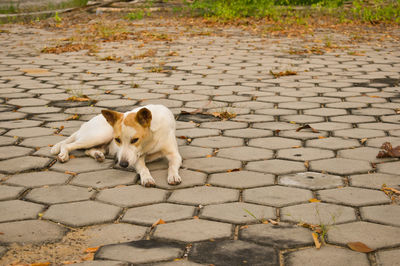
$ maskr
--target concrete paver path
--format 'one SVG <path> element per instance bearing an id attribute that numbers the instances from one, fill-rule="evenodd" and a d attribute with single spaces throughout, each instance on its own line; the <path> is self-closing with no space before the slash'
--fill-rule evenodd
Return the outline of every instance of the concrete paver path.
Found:
<path id="1" fill-rule="evenodd" d="M 166 36 L 175 35 L 174 39 L 143 44 L 140 39 L 100 43 L 98 53 L 93 56 L 87 55 L 87 50 L 57 54 L 40 53 L 43 48 L 54 46 L 59 38 L 74 35 L 71 29 L 62 33 L 24 26 L 10 26 L 0 36 L 0 248 L 1 264 L 13 263 L 23 258 L 23 253 L 15 254 L 15 243 L 41 245 L 48 242 L 61 243 L 72 233 L 79 231 L 85 247 L 103 246 L 96 252 L 94 264 L 85 261 L 79 265 L 119 265 L 153 263 L 160 265 L 376 265 L 397 265 L 400 254 L 400 206 L 381 190 L 382 185 L 400 189 L 400 162 L 398 158 L 376 159 L 380 146 L 388 140 L 394 146 L 400 145 L 400 57 L 399 42 L 382 42 L 380 47 L 361 43 L 346 49 L 337 49 L 321 54 L 288 52 L 314 43 L 303 38 L 261 38 L 237 29 L 228 29 L 222 34 L 214 34 L 209 28 L 195 34 L 179 26 L 154 26 L 138 23 L 132 31 L 144 30 Z M 111 157 L 101 164 L 77 151 L 69 162 L 61 164 L 49 153 L 50 146 L 76 131 L 82 123 L 106 108 L 123 111 L 151 103 L 165 104 L 177 115 L 177 136 L 183 160 L 182 184 L 173 187 L 166 183 L 166 161 L 148 164 L 157 184 L 156 188 L 145 188 L 139 185 L 135 172 L 114 169 Z M 324 226 L 327 244 L 316 250 L 310 229 L 296 225 L 300 223 Z M 345 245 L 360 241 L 376 251 L 368 254 L 352 251 Z M 333 41 L 345 42 L 348 36 L 321 32 L 312 38 L 322 39 L 328 35 Z M 205 113 L 220 113 L 226 111 L 237 115 L 225 121 Z M 70 102 L 67 97 L 87 95 L 93 102 Z M 269 70 L 275 73 L 288 70 L 296 71 L 296 75 L 274 77 Z M 307 123 L 314 129 L 296 130 Z M 166 222 L 152 227 L 160 219 Z"/>

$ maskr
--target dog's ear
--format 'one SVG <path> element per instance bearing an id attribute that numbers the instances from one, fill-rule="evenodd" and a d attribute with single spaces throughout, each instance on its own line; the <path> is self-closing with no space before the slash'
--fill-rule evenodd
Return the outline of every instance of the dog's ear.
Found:
<path id="1" fill-rule="evenodd" d="M 113 126 L 116 122 L 117 121 L 123 116 L 123 114 L 115 111 L 109 110 L 102 110 L 101 112 L 102 114 L 110 125 Z"/>
<path id="2" fill-rule="evenodd" d="M 152 118 L 152 115 L 150 111 L 146 108 L 143 108 L 139 110 L 136 115 L 136 120 L 141 126 L 146 127 L 150 127 L 151 122 Z"/>

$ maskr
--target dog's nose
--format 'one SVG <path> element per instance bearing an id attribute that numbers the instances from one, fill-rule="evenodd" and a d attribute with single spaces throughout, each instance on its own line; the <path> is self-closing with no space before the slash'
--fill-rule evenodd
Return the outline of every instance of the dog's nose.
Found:
<path id="1" fill-rule="evenodd" d="M 119 164 L 121 167 L 126 168 L 128 167 L 129 163 L 126 161 L 121 161 Z"/>

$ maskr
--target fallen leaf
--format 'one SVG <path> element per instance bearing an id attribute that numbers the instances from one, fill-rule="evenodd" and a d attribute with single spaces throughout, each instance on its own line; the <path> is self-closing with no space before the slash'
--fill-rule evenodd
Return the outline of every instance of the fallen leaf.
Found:
<path id="1" fill-rule="evenodd" d="M 319 249 L 320 249 L 321 245 L 321 242 L 319 241 L 318 234 L 316 233 L 312 233 L 312 235 L 314 242 L 316 248 Z"/>
<path id="2" fill-rule="evenodd" d="M 4 235 L 4 233 L 2 232 L 0 232 L 0 235 Z"/>
<path id="3" fill-rule="evenodd" d="M 386 142 L 382 144 L 381 149 L 383 149 L 383 151 L 380 151 L 377 155 L 376 157 L 379 158 L 386 158 L 390 157 L 395 158 L 400 158 L 400 145 L 394 148 L 392 146 L 390 142 Z"/>
<path id="4" fill-rule="evenodd" d="M 214 155 L 209 155 L 211 154 L 207 155 L 206 154 L 206 158 L 214 157 L 212 156 Z"/>
<path id="5" fill-rule="evenodd" d="M 153 228 L 160 224 L 165 224 L 165 221 L 161 219 L 159 219 L 154 223 L 152 223 L 154 224 L 150 227 Z"/>
<path id="6" fill-rule="evenodd" d="M 199 217 L 197 216 L 193 216 L 193 219 L 199 219 Z"/>
<path id="7" fill-rule="evenodd" d="M 82 261 L 93 261 L 94 259 L 94 255 L 96 254 L 92 253 L 89 253 L 80 259 L 82 259 Z"/>
<path id="8" fill-rule="evenodd" d="M 229 169 L 225 171 L 229 173 L 231 172 L 234 172 L 241 171 L 241 168 L 236 168 L 234 169 Z"/>
<path id="9" fill-rule="evenodd" d="M 68 101 L 82 102 L 86 102 L 90 101 L 90 98 L 87 96 L 86 95 L 82 95 L 82 97 L 72 96 L 66 99 Z"/>
<path id="10" fill-rule="evenodd" d="M 318 133 L 319 133 L 319 131 L 311 127 L 311 126 L 307 124 L 305 125 L 300 127 L 296 129 L 296 132 L 299 132 L 301 130 L 306 129 L 310 129 L 313 131 L 311 132 Z"/>
<path id="11" fill-rule="evenodd" d="M 75 114 L 71 116 L 70 116 L 64 120 L 67 120 L 65 121 L 73 120 L 77 120 L 81 117 L 79 116 L 81 115 Z"/>
<path id="12" fill-rule="evenodd" d="M 316 202 L 320 202 L 322 201 L 315 198 L 311 198 L 313 199 L 309 199 L 310 204 L 311 203 Z"/>
<path id="13" fill-rule="evenodd" d="M 269 222 L 274 225 L 278 225 L 279 223 L 278 222 L 271 219 L 268 219 Z"/>
<path id="14" fill-rule="evenodd" d="M 363 144 L 369 139 L 366 138 L 364 138 L 360 140 L 361 144 Z"/>
<path id="15" fill-rule="evenodd" d="M 76 172 L 68 171 L 69 170 L 65 171 L 65 174 L 71 175 L 72 176 L 76 176 L 78 174 Z"/>
<path id="16" fill-rule="evenodd" d="M 109 94 L 113 91 L 110 90 L 107 90 L 106 89 L 105 94 Z"/>
<path id="17" fill-rule="evenodd" d="M 100 247 L 101 246 L 96 246 L 98 247 L 90 247 L 85 250 L 86 253 L 92 253 L 97 252 Z"/>
<path id="18" fill-rule="evenodd" d="M 75 159 L 77 157 L 73 155 L 70 155 L 69 158 L 71 159 Z"/>
<path id="19" fill-rule="evenodd" d="M 323 139 L 327 137 L 324 136 L 318 136 L 318 139 Z"/>
<path id="20" fill-rule="evenodd" d="M 244 225 L 239 228 L 241 229 L 247 229 L 248 227 L 248 225 Z"/>
<path id="21" fill-rule="evenodd" d="M 297 146 L 292 146 L 292 148 L 301 148 L 301 146 L 299 145 L 295 145 Z"/>
<path id="22" fill-rule="evenodd" d="M 309 168 L 309 161 L 305 161 L 304 164 L 305 167 L 308 168 Z"/>
<path id="23" fill-rule="evenodd" d="M 374 250 L 368 247 L 368 246 L 361 242 L 350 242 L 346 245 L 351 249 L 358 252 L 367 253 L 374 251 Z"/>
<path id="24" fill-rule="evenodd" d="M 265 224 L 269 224 L 269 221 L 265 220 L 261 223 Z"/>
<path id="25" fill-rule="evenodd" d="M 284 76 L 297 75 L 297 73 L 298 72 L 289 70 L 278 72 L 274 72 L 271 70 L 270 69 L 270 74 L 276 78 L 278 78 Z"/>

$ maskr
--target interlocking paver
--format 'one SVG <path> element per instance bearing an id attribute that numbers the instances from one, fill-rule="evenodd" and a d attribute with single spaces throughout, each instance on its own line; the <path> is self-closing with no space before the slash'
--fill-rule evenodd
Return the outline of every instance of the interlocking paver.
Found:
<path id="1" fill-rule="evenodd" d="M 114 187 L 120 185 L 127 185 L 136 183 L 137 179 L 137 174 L 129 171 L 123 171 L 115 169 L 110 169 L 106 170 L 84 173 L 77 175 L 71 182 L 71 184 L 81 186 L 100 189 L 108 187 Z"/>
<path id="2" fill-rule="evenodd" d="M 81 158 L 78 160 L 76 159 L 72 159 L 65 163 L 62 163 L 58 162 L 51 167 L 52 170 L 63 172 L 67 171 L 71 172 L 80 173 L 89 172 L 103 169 L 107 169 L 111 167 L 113 165 L 113 161 L 111 160 L 107 160 L 107 159 L 103 162 L 98 162 L 92 158 L 87 157 L 85 158 Z"/>
<path id="3" fill-rule="evenodd" d="M 219 150 L 217 156 L 219 157 L 237 160 L 244 161 L 262 160 L 271 159 L 273 156 L 273 152 L 270 150 L 252 147 L 248 147 L 246 146 L 244 147 L 240 147 L 224 148 Z"/>
<path id="4" fill-rule="evenodd" d="M 297 140 L 290 139 L 286 139 L 281 137 L 270 137 L 266 138 L 261 138 L 251 139 L 249 142 L 249 146 L 259 147 L 263 147 L 263 148 L 276 150 L 277 149 L 291 148 L 292 147 L 301 145 L 301 141 Z"/>
<path id="5" fill-rule="evenodd" d="M 4 201 L 0 202 L 0 212 L 3 214 L 0 218 L 0 222 L 5 222 L 19 220 L 33 219 L 37 218 L 38 213 L 44 209 L 44 206 L 39 204 L 24 201 L 20 200 L 10 200 L 8 201 Z"/>
<path id="6" fill-rule="evenodd" d="M 274 185 L 274 176 L 270 174 L 262 173 L 247 171 L 236 171 L 234 172 L 223 173 L 215 174 L 211 174 L 209 178 L 209 183 L 213 185 L 231 188 L 235 188 L 239 189 L 255 187 L 269 185 Z"/>
<path id="7" fill-rule="evenodd" d="M 234 138 L 221 136 L 214 136 L 216 137 L 211 137 L 197 138 L 192 141 L 191 145 L 195 146 L 213 148 L 220 148 L 236 146 L 242 146 L 243 144 L 243 140 L 238 138 Z"/>
<path id="8" fill-rule="evenodd" d="M 389 187 L 395 187 L 393 188 L 399 187 L 399 183 L 400 177 L 399 175 L 394 175 L 379 173 L 372 173 L 368 174 L 354 175 L 349 177 L 351 185 L 353 186 L 369 188 L 381 189 L 384 184 L 385 184 Z"/>
<path id="9" fill-rule="evenodd" d="M 62 186 L 53 186 L 49 187 L 35 188 L 28 193 L 25 198 L 31 201 L 51 205 L 49 204 L 54 204 L 70 202 L 88 200 L 90 199 L 94 192 L 95 191 L 88 191 L 88 189 L 75 186 L 66 185 Z"/>
<path id="10" fill-rule="evenodd" d="M 380 206 L 372 206 L 364 207 L 360 208 L 360 210 L 361 216 L 363 220 L 383 224 L 398 226 L 400 225 L 400 206 L 398 205 L 384 205 Z"/>
<path id="11" fill-rule="evenodd" d="M 32 156 L 23 156 L 25 157 L 21 157 L 0 161 L 0 170 L 6 173 L 17 173 L 23 171 L 38 169 L 41 169 L 47 166 L 51 161 L 51 159 Z"/>
<path id="12" fill-rule="evenodd" d="M 329 138 L 324 138 L 309 140 L 306 141 L 306 146 L 309 147 L 313 147 L 327 149 L 337 150 L 341 149 L 352 148 L 360 146 L 360 144 L 357 140 L 351 139 L 345 139 L 334 137 L 327 137 Z"/>
<path id="13" fill-rule="evenodd" d="M 400 162 L 398 161 L 394 161 L 396 162 L 389 162 L 380 164 L 377 166 L 378 172 L 395 175 L 398 175 L 400 172 Z"/>
<path id="14" fill-rule="evenodd" d="M 370 190 L 359 188 L 346 187 L 342 188 L 323 190 L 319 191 L 319 196 L 323 202 L 327 202 L 347 205 L 354 206 L 358 206 L 356 207 L 362 206 L 378 204 L 390 203 L 391 201 L 382 191 Z"/>
<path id="15" fill-rule="evenodd" d="M 25 191 L 25 188 L 20 187 L 16 187 L 12 186 L 3 185 L 1 186 L 0 187 L 0 200 L 6 200 L 15 199 L 21 194 Z"/>
<path id="16" fill-rule="evenodd" d="M 308 161 L 321 159 L 330 158 L 334 157 L 336 155 L 332 152 L 333 151 L 314 148 L 297 148 L 293 149 L 286 149 L 278 150 L 277 154 L 277 158 L 282 159 L 287 159 L 297 161 Z"/>
<path id="17" fill-rule="evenodd" d="M 378 265 L 382 265 L 395 266 L 398 262 L 396 258 L 399 256 L 400 256 L 400 249 L 395 249 L 393 250 L 389 250 L 381 251 L 377 252 L 376 256 Z"/>
<path id="18" fill-rule="evenodd" d="M 278 183 L 283 185 L 315 190 L 320 189 L 325 189 L 338 187 L 343 185 L 343 179 L 339 176 L 332 175 L 314 172 L 305 172 L 303 173 L 298 173 L 290 175 L 284 175 L 279 177 Z"/>
<path id="19" fill-rule="evenodd" d="M 370 166 L 369 162 L 359 160 L 339 158 L 334 158 L 330 159 L 327 159 L 314 161 L 310 162 L 310 169 L 314 171 L 324 171 L 333 174 L 346 175 L 367 172 L 372 169 L 371 164 Z"/>
<path id="20" fill-rule="evenodd" d="M 274 174 L 280 175 L 283 174 L 288 174 L 297 172 L 301 172 L 306 170 L 304 163 L 298 162 L 288 161 L 284 160 L 274 159 L 275 160 L 270 160 L 251 162 L 246 165 L 246 169 L 256 171 Z"/>
<path id="21" fill-rule="evenodd" d="M 202 186 L 200 187 L 188 188 L 174 191 L 169 198 L 168 201 L 174 203 L 179 203 L 195 205 L 202 205 L 215 204 L 227 202 L 232 202 L 238 200 L 239 195 L 239 191 L 231 189 L 222 188 L 209 186 Z"/>
<path id="22" fill-rule="evenodd" d="M 243 200 L 246 202 L 261 204 L 270 206 L 279 207 L 301 203 L 306 202 L 312 198 L 312 193 L 308 190 L 296 188 L 280 186 L 269 186 L 267 187 L 256 188 L 248 189 L 244 190 L 243 195 Z"/>
<path id="23" fill-rule="evenodd" d="M 222 172 L 223 171 L 235 169 L 240 168 L 242 165 L 240 161 L 214 157 L 209 157 L 211 158 L 204 158 L 188 159 L 183 161 L 183 167 L 208 173 Z"/>

